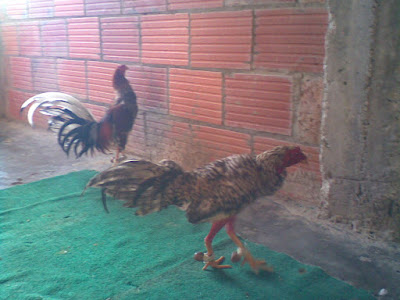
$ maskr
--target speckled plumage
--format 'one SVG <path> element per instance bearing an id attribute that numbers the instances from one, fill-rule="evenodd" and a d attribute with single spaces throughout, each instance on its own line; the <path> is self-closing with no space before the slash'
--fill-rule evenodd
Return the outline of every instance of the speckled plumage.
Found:
<path id="1" fill-rule="evenodd" d="M 136 215 L 143 215 L 163 209 L 170 205 L 175 205 L 185 210 L 189 222 L 196 223 L 209 221 L 214 222 L 235 215 L 248 205 L 255 201 L 259 197 L 274 194 L 282 185 L 286 176 L 285 168 L 306 158 L 298 147 L 281 146 L 257 155 L 236 155 L 221 159 L 189 172 L 184 172 L 180 166 L 172 161 L 164 160 L 157 164 L 142 160 L 134 160 L 128 161 L 104 171 L 93 177 L 87 185 L 93 187 L 101 187 L 106 193 L 126 201 L 125 207 L 138 207 Z M 297 148 L 301 156 L 293 157 L 289 155 Z"/>

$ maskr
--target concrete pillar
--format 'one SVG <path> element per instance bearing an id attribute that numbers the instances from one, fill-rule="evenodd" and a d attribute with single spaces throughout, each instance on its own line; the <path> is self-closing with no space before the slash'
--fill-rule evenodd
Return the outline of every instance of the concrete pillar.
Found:
<path id="1" fill-rule="evenodd" d="M 328 0 L 330 15 L 330 24 L 327 36 L 326 48 L 325 93 L 322 110 L 321 159 L 323 177 L 322 200 L 325 216 L 333 218 L 340 222 L 345 222 L 357 230 L 364 230 L 373 235 L 376 231 L 388 233 L 386 237 L 400 238 L 400 192 L 399 184 L 400 178 L 400 110 L 400 2 L 395 0 L 384 1 L 362 0 Z"/>

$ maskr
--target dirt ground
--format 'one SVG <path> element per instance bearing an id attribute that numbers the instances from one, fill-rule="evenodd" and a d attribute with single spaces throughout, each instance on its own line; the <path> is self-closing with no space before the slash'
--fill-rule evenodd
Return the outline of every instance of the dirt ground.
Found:
<path id="1" fill-rule="evenodd" d="M 354 285 L 371 291 L 380 299 L 400 299 L 400 245 L 373 240 L 334 224 L 306 215 L 295 209 L 291 209 L 285 204 L 274 198 L 258 199 L 255 205 L 245 210 L 240 216 L 236 228 L 242 237 L 264 245 L 275 251 L 283 252 L 303 263 L 319 266 L 330 275 Z M 73 157 L 67 158 L 57 144 L 56 138 L 53 133 L 40 129 L 32 129 L 27 125 L 14 121 L 0 119 L 0 190 L 18 184 L 22 184 L 75 171 L 86 169 L 102 170 L 110 166 L 111 155 L 98 154 L 93 157 L 84 157 L 77 160 Z M 378 295 L 383 288 L 388 292 L 384 297 Z"/>

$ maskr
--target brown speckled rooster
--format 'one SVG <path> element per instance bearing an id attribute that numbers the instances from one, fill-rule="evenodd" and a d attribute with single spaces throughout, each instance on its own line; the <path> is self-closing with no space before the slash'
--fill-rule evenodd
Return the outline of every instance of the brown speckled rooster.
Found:
<path id="1" fill-rule="evenodd" d="M 72 96 L 64 93 L 54 92 L 50 92 L 42 93 L 32 97 L 23 103 L 21 107 L 21 112 L 31 104 L 27 117 L 30 124 L 33 128 L 33 115 L 39 107 L 41 113 L 50 117 L 48 122 L 50 130 L 58 133 L 58 142 L 64 152 L 68 155 L 72 148 L 77 158 L 88 152 L 93 152 L 95 149 L 104 153 L 108 150 L 111 144 L 115 144 L 117 148 L 114 160 L 117 162 L 121 151 L 123 151 L 127 142 L 128 135 L 132 128 L 138 111 L 136 100 L 136 95 L 125 76 L 125 73 L 128 68 L 124 65 L 120 65 L 116 69 L 113 76 L 112 84 L 116 94 L 115 102 L 107 111 L 102 119 L 97 123 L 93 116 L 84 106 L 81 102 Z"/>
<path id="2" fill-rule="evenodd" d="M 213 237 L 225 226 L 228 235 L 239 248 L 239 253 L 245 257 L 243 263 L 247 262 L 256 273 L 261 269 L 271 271 L 271 267 L 267 266 L 265 261 L 255 259 L 236 235 L 234 229 L 234 224 L 236 216 L 240 211 L 259 197 L 274 194 L 282 185 L 286 176 L 286 168 L 306 160 L 305 156 L 299 147 L 287 146 L 280 146 L 255 156 L 251 155 L 235 155 L 214 162 L 190 172 L 184 172 L 180 166 L 171 160 L 164 160 L 157 164 L 142 160 L 130 160 L 113 167 L 98 174 L 90 180 L 87 187 L 101 187 L 103 192 L 103 202 L 105 206 L 105 193 L 126 201 L 125 206 L 130 207 L 139 207 L 135 215 L 143 215 L 163 209 L 170 205 L 174 205 L 186 211 L 187 220 L 191 223 L 212 222 L 212 227 L 205 240 L 207 252 L 202 259 L 205 263 L 204 270 L 209 266 L 216 268 L 230 268 L 230 265 L 222 265 L 223 257 L 215 260 L 212 245 Z"/>

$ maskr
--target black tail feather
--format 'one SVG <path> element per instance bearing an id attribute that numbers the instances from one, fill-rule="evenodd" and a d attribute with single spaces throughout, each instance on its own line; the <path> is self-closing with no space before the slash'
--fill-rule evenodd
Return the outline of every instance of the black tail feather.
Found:
<path id="1" fill-rule="evenodd" d="M 87 151 L 83 151 L 88 148 L 84 146 L 82 141 L 77 139 L 75 140 L 77 141 L 73 144 L 75 144 L 74 149 L 74 153 L 76 157 L 80 157 Z M 78 149 L 80 145 L 82 149 L 78 154 Z"/>
<path id="2" fill-rule="evenodd" d="M 63 114 L 68 116 L 68 120 L 64 119 L 64 120 L 57 119 L 56 122 L 64 122 L 60 128 L 58 132 L 58 143 L 64 152 L 65 152 L 68 156 L 72 148 L 76 157 L 78 158 L 85 154 L 89 152 L 93 153 L 94 148 L 104 153 L 107 149 L 103 146 L 97 143 L 97 128 L 98 124 L 94 121 L 84 119 L 79 117 L 74 113 L 66 108 Z M 92 127 L 96 126 L 96 128 Z"/>
<path id="3" fill-rule="evenodd" d="M 166 208 L 169 205 L 175 205 L 175 198 L 171 190 L 167 191 L 173 182 L 180 176 L 184 174 L 183 170 L 179 165 L 172 161 L 162 161 L 158 164 L 143 160 L 130 160 L 108 169 L 98 174 L 91 179 L 86 187 L 98 187 L 102 189 L 102 194 L 103 206 L 105 202 L 104 194 L 107 194 L 121 200 L 125 201 L 124 207 L 138 207 L 136 215 L 143 215 Z"/>
<path id="4" fill-rule="evenodd" d="M 75 145 L 75 155 L 76 153 L 76 149 L 81 141 L 79 139 L 79 127 L 72 129 L 68 134 L 65 135 L 61 141 L 60 145 L 64 152 L 68 155 L 73 145 Z"/>
<path id="5" fill-rule="evenodd" d="M 106 196 L 107 198 L 106 193 L 106 189 L 104 188 L 102 188 L 101 193 L 102 197 L 102 201 L 104 209 L 107 212 L 105 213 L 109 213 L 108 206 L 107 208 Z"/>

